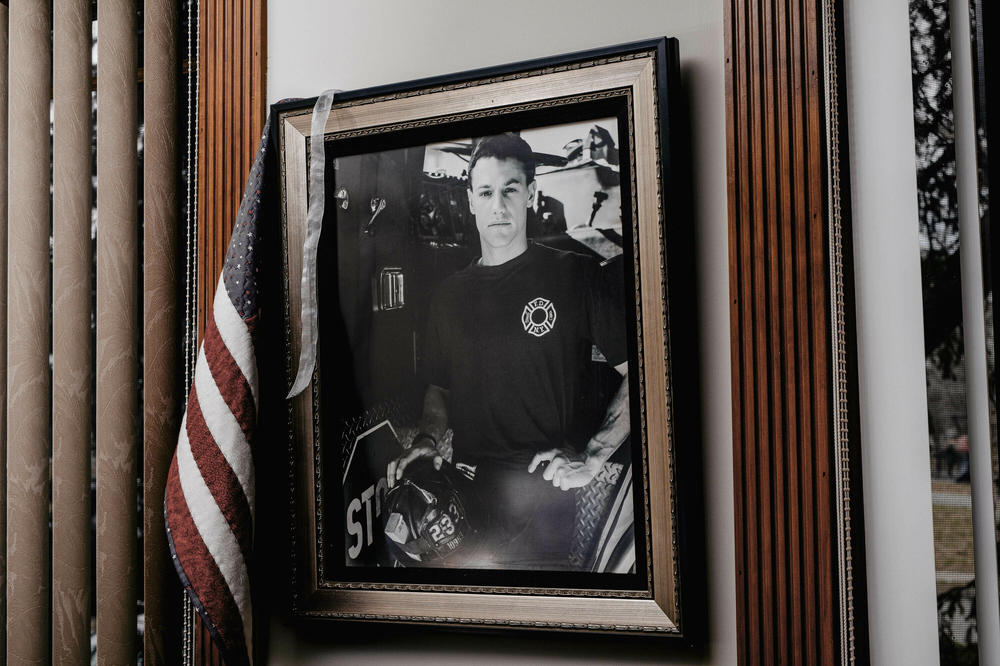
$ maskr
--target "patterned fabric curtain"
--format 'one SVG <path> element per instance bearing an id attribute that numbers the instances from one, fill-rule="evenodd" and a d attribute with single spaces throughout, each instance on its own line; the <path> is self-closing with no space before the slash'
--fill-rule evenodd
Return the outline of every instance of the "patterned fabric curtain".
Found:
<path id="1" fill-rule="evenodd" d="M 162 524 L 162 489 L 181 407 L 178 243 L 180 151 L 178 27 L 180 14 L 188 9 L 168 0 L 52 0 L 13 0 L 0 6 L 0 118 L 0 154 L 7 176 L 0 188 L 0 327 L 6 342 L 0 346 L 0 431 L 4 436 L 0 464 L 5 466 L 6 492 L 0 493 L 1 599 L 5 605 L 0 631 L 0 650 L 6 663 L 90 663 L 94 649 L 99 663 L 176 663 L 178 651 L 168 651 L 164 630 L 179 607 L 180 590 L 165 586 L 171 575 Z"/>

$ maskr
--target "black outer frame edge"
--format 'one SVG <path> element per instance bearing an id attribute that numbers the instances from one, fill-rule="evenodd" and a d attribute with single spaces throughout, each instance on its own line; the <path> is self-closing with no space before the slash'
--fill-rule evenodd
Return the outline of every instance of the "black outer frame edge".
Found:
<path id="1" fill-rule="evenodd" d="M 657 99 L 661 155 L 660 168 L 664 207 L 670 206 L 670 222 L 660 219 L 666 254 L 666 286 L 670 305 L 668 343 L 674 349 L 697 349 L 697 354 L 672 354 L 669 369 L 672 391 L 671 425 L 674 438 L 675 468 L 684 470 L 684 474 L 674 474 L 680 598 L 678 606 L 680 634 L 649 634 L 668 644 L 698 649 L 707 641 L 707 582 L 705 566 L 705 519 L 702 474 L 701 415 L 698 361 L 701 357 L 696 312 L 696 292 L 689 286 L 694 276 L 694 240 L 689 169 L 674 169 L 675 163 L 690 164 L 688 114 L 684 104 L 687 99 L 680 87 L 679 44 L 676 38 L 660 37 L 622 44 L 442 75 L 336 93 L 334 103 L 400 93 L 609 57 L 653 51 L 656 59 Z M 275 158 L 280 159 L 280 115 L 285 112 L 312 108 L 319 96 L 277 102 L 270 107 L 271 140 Z M 503 633 L 537 633 L 539 629 L 507 628 Z M 634 635 L 594 634 L 605 638 L 628 640 Z M 697 446 L 677 446 L 686 438 L 697 442 Z M 677 390 L 679 379 L 683 379 L 685 391 Z M 437 625 L 426 625 L 444 630 L 454 629 Z M 676 175 L 683 183 L 669 181 Z M 691 322 L 686 327 L 675 322 Z"/>
<path id="2" fill-rule="evenodd" d="M 853 655 L 842 655 L 841 664 L 853 657 L 854 663 L 865 664 L 870 662 L 870 651 L 862 459 L 859 390 L 859 382 L 854 261 L 851 178 L 849 153 L 850 141 L 846 68 L 846 51 L 843 2 L 833 2 L 835 62 L 829 64 L 835 69 L 837 85 L 837 111 L 840 161 L 838 174 L 841 196 L 841 270 L 843 286 L 847 395 L 847 441 L 851 505 L 846 519 L 851 527 L 852 542 L 849 554 L 852 560 L 853 629 L 854 633 Z M 824 150 L 831 150 L 824 142 Z M 826 179 L 835 174 L 825 174 Z M 832 459 L 838 461 L 839 455 Z"/>
<path id="3" fill-rule="evenodd" d="M 290 479 L 295 470 L 294 452 L 290 455 L 292 403 L 284 398 L 291 383 L 291 361 L 286 355 L 286 328 L 289 315 L 283 280 L 260 280 L 258 290 L 261 313 L 256 341 L 280 340 L 279 353 L 258 354 L 259 387 L 258 442 L 271 442 L 274 446 L 257 446 L 254 450 L 254 462 L 257 470 L 268 470 L 268 474 L 257 475 L 257 511 L 253 568 L 258 584 L 253 593 L 253 601 L 256 608 L 271 608 L 284 622 L 290 616 L 301 585 L 301 575 L 294 546 L 297 537 L 293 488 Z M 266 121 L 270 125 L 265 167 L 267 191 L 262 198 L 262 216 L 271 223 L 258 223 L 258 243 L 264 248 L 261 258 L 261 273 L 284 271 L 282 210 L 279 179 L 280 162 L 277 114 L 271 114 Z M 255 616 L 255 658 L 264 660 L 272 640 L 271 628 L 259 613 Z M 279 575 L 268 575 L 277 570 Z"/>
<path id="4" fill-rule="evenodd" d="M 394 94 L 500 76 L 549 67 L 564 65 L 611 56 L 621 55 L 654 50 L 659 54 L 663 44 L 668 41 L 677 41 L 673 38 L 661 37 L 594 49 L 579 51 L 567 54 L 533 59 L 507 64 L 427 77 L 394 84 L 383 85 L 336 93 L 333 102 L 349 101 L 390 94 Z M 272 114 L 314 106 L 318 96 L 277 103 L 271 106 Z"/>
<path id="5" fill-rule="evenodd" d="M 276 556 L 272 559 L 286 568 L 286 573 L 281 577 L 286 585 L 284 593 L 272 595 L 283 604 L 286 620 L 296 616 L 308 602 L 311 592 L 308 588 L 308 558 L 299 541 L 307 536 L 298 516 L 298 478 L 301 452 L 294 442 L 294 404 L 285 396 L 295 377 L 297 359 L 292 359 L 289 345 L 292 341 L 288 294 L 299 285 L 298 277 L 291 279 L 285 274 L 283 282 L 273 284 L 272 311 L 280 313 L 280 322 L 272 324 L 270 334 L 281 344 L 280 353 L 272 355 L 274 359 L 272 376 L 276 382 L 274 404 L 282 407 L 275 410 L 274 423 L 271 440 L 289 447 L 274 454 L 273 464 L 282 474 L 272 482 L 281 489 L 275 492 L 277 504 L 286 509 L 285 518 L 290 519 L 281 536 L 287 540 L 287 552 L 281 557 Z M 292 99 L 272 105 L 268 117 L 271 128 L 269 139 L 271 157 L 274 161 L 271 171 L 275 190 L 271 199 L 274 219 L 279 221 L 272 225 L 274 231 L 272 235 L 274 261 L 283 271 L 287 270 L 287 259 L 281 255 L 284 243 L 285 223 L 280 221 L 284 211 L 279 182 L 282 172 L 282 142 L 280 118 L 281 111 L 315 106 L 316 97 L 309 99 Z"/>
<path id="6" fill-rule="evenodd" d="M 680 583 L 679 624 L 685 645 L 692 648 L 704 645 L 708 636 L 705 516 L 703 489 L 703 439 L 699 362 L 701 353 L 696 283 L 695 243 L 690 168 L 676 168 L 691 164 L 689 98 L 681 86 L 679 47 L 677 39 L 667 38 L 656 43 L 656 75 L 661 157 L 660 168 L 664 208 L 660 221 L 666 260 L 665 288 L 668 305 L 668 370 L 671 389 L 670 419 L 672 428 L 678 552 L 677 572 Z M 695 353 L 677 353 L 693 349 Z"/>

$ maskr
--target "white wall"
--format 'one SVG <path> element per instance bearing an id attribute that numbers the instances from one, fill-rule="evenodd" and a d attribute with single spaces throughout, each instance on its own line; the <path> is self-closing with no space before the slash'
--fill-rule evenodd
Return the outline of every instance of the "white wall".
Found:
<path id="1" fill-rule="evenodd" d="M 349 634 L 329 626 L 307 636 L 273 621 L 269 654 L 271 664 L 383 663 L 390 660 L 409 663 L 538 663 L 637 662 L 735 664 L 735 587 L 726 196 L 722 0 L 601 0 L 507 0 L 501 4 L 438 0 L 369 2 L 360 1 L 278 0 L 268 3 L 268 100 L 313 96 L 329 88 L 350 90 L 662 36 L 679 38 L 682 76 L 691 111 L 694 195 L 698 274 L 693 287 L 698 289 L 704 356 L 701 367 L 707 531 L 707 563 L 710 636 L 706 654 L 666 653 L 660 644 L 643 641 L 611 641 L 442 633 L 376 628 Z"/>

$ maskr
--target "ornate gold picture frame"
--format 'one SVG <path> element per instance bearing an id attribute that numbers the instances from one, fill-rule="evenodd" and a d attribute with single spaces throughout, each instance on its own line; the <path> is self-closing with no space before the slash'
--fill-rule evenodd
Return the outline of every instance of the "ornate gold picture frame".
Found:
<path id="1" fill-rule="evenodd" d="M 291 427 L 295 612 L 301 615 L 391 622 L 658 635 L 695 643 L 704 630 L 703 541 L 697 375 L 685 137 L 676 40 L 662 39 L 335 96 L 324 130 L 326 205 L 318 260 L 319 338 L 317 367 L 309 387 L 289 403 Z M 525 521 L 547 516 L 556 528 L 572 521 L 572 551 L 555 563 L 505 557 L 520 537 L 492 542 L 486 560 L 453 555 L 488 530 L 470 503 L 502 514 L 503 497 L 471 498 L 489 463 L 466 465 L 470 433 L 428 432 L 424 368 L 435 351 L 429 333 L 442 286 L 453 274 L 494 267 L 475 202 L 473 164 L 499 163 L 534 163 L 520 185 L 527 185 L 527 253 L 569 253 L 608 283 L 624 315 L 615 318 L 627 358 L 622 364 L 596 339 L 581 382 L 572 384 L 573 404 L 592 399 L 586 418 L 595 422 L 625 386 L 627 437 L 580 486 L 554 492 L 575 498 L 565 519 L 545 500 L 534 501 Z M 314 99 L 275 105 L 270 116 L 278 151 L 289 358 L 299 358 L 302 305 L 299 288 L 306 226 Z M 413 481 L 419 508 L 390 493 L 408 477 L 381 472 L 420 447 L 433 447 L 433 463 L 450 471 L 456 491 Z M 543 294 L 517 309 L 527 344 L 551 339 L 570 322 L 571 308 Z M 594 443 L 585 439 L 531 463 L 533 483 L 575 456 L 587 461 Z M 483 157 L 484 136 L 528 143 L 532 158 Z M 469 409 L 471 386 L 447 390 L 449 410 Z M 444 319 L 443 353 L 453 355 L 459 323 Z M 468 523 L 455 534 L 443 493 L 462 498 L 451 517 Z M 483 348 L 483 355 L 505 355 L 508 338 L 497 335 L 499 349 Z M 485 358 L 463 358 L 451 363 L 490 365 Z M 469 291 L 470 306 L 492 296 Z M 503 185 L 481 196 L 508 196 Z M 507 433 L 502 423 L 481 428 Z"/>

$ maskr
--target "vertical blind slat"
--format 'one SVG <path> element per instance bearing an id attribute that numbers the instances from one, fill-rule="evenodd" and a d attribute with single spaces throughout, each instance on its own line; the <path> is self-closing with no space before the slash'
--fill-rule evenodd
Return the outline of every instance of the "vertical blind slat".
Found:
<path id="1" fill-rule="evenodd" d="M 174 588 L 165 584 L 166 577 L 173 575 L 165 533 L 162 507 L 166 477 L 179 426 L 178 347 L 180 336 L 177 302 L 179 287 L 177 257 L 178 197 L 176 176 L 178 172 L 177 92 L 177 13 L 174 0 L 146 0 L 144 17 L 144 185 L 143 381 L 144 477 L 144 594 L 145 610 L 144 663 L 153 666 L 173 663 L 176 659 L 176 647 L 169 653 L 170 641 L 164 630 L 176 623 L 180 612 Z"/>
<path id="2" fill-rule="evenodd" d="M 135 626 L 137 596 L 136 565 L 137 512 L 136 508 L 138 379 L 137 364 L 138 351 L 137 308 L 138 303 L 136 111 L 137 97 L 137 40 L 135 6 L 132 0 L 102 0 L 98 5 L 98 130 L 97 369 L 97 644 L 99 663 L 116 664 L 136 661 Z"/>
<path id="3" fill-rule="evenodd" d="M 90 660 L 90 450 L 92 382 L 91 375 L 91 136 L 91 9 L 89 0 L 54 0 L 53 51 L 53 404 L 52 408 L 53 466 L 52 657 L 55 664 L 80 664 Z"/>
<path id="4" fill-rule="evenodd" d="M 248 34 L 252 39 L 251 50 L 252 56 L 250 90 L 249 96 L 251 109 L 251 137 L 250 141 L 251 161 L 256 139 L 263 130 L 267 115 L 266 85 L 267 37 L 267 5 L 266 0 L 248 0 L 252 5 L 253 18 L 252 29 Z"/>
<path id="5" fill-rule="evenodd" d="M 241 2 L 242 24 L 239 30 L 239 88 L 242 92 L 241 117 L 241 133 L 238 146 L 241 167 L 239 172 L 245 176 L 249 173 L 255 152 L 254 148 L 253 131 L 251 123 L 251 106 L 247 94 L 251 89 L 250 75 L 252 64 L 251 50 L 253 33 L 252 14 L 252 3 L 248 2 Z"/>
<path id="6" fill-rule="evenodd" d="M 0 4 L 0 340 L 7 341 L 7 181 L 6 177 L 8 149 L 7 118 L 8 102 L 8 7 Z M 0 618 L 6 618 L 7 567 L 6 548 L 7 523 L 6 518 L 6 489 L 7 449 L 6 440 L 7 404 L 6 379 L 7 373 L 7 356 L 6 341 L 0 344 Z M 6 621 L 0 621 L 0 655 L 6 655 Z"/>
<path id="7" fill-rule="evenodd" d="M 200 286 L 196 292 L 199 333 L 203 332 L 245 182 L 266 117 L 265 71 L 266 67 L 266 0 L 203 0 L 198 4 L 200 13 L 198 79 L 199 83 L 198 108 L 197 193 L 197 275 Z M 208 663 L 218 663 L 219 655 L 212 646 L 208 631 L 199 621 L 195 630 L 195 647 Z"/>
<path id="8" fill-rule="evenodd" d="M 196 74 L 198 81 L 199 100 L 197 106 L 198 119 L 197 150 L 197 175 L 196 188 L 197 214 L 196 226 L 195 257 L 197 278 L 194 291 L 196 331 L 202 331 L 203 311 L 202 277 L 205 273 L 207 244 L 202 237 L 205 226 L 203 222 L 209 208 L 208 194 L 212 190 L 210 164 L 207 158 L 210 142 L 213 138 L 212 108 L 200 100 L 204 97 L 210 97 L 211 76 L 206 63 L 211 61 L 210 45 L 212 11 L 207 5 L 210 0 L 199 0 L 198 5 L 199 17 L 199 28 L 197 36 L 199 43 L 199 55 Z"/>
<path id="9" fill-rule="evenodd" d="M 9 161 L 18 167 L 8 171 L 9 204 L 8 271 L 8 460 L 7 623 L 8 635 L 18 637 L 7 644 L 7 663 L 46 663 L 49 659 L 49 586 L 50 566 L 49 511 L 50 399 L 49 336 L 50 325 L 49 214 L 49 102 L 51 94 L 51 6 L 43 2 L 17 2 L 10 8 L 9 111 Z"/>
<path id="10" fill-rule="evenodd" d="M 214 77 L 213 86 L 219 101 L 215 108 L 214 119 L 215 140 L 209 143 L 209 149 L 212 153 L 213 177 L 214 194 L 210 193 L 208 201 L 213 203 L 216 217 L 224 221 L 223 226 L 228 225 L 226 213 L 225 166 L 225 142 L 227 123 L 229 116 L 224 95 L 225 87 L 225 77 L 224 72 L 226 52 L 225 48 L 226 26 L 224 10 L 227 3 L 223 0 L 215 0 L 215 6 L 217 29 L 213 53 L 214 59 Z M 202 327 L 199 332 L 199 338 L 203 338 L 212 304 L 212 296 L 218 273 L 217 266 L 218 258 L 223 256 L 223 231 L 214 227 L 208 231 L 210 241 L 206 249 L 206 260 L 210 268 L 203 274 L 202 287 L 205 298 L 204 316 L 201 321 Z"/>

